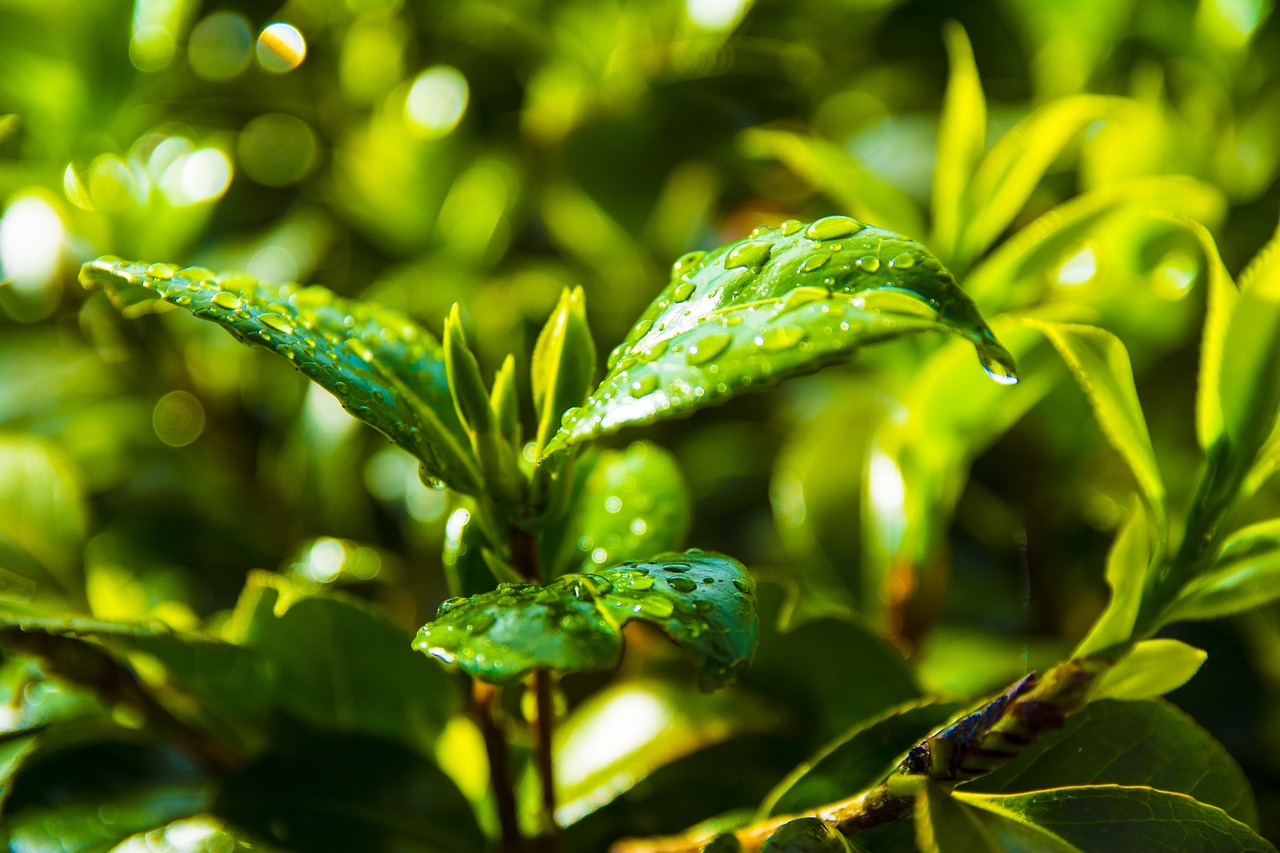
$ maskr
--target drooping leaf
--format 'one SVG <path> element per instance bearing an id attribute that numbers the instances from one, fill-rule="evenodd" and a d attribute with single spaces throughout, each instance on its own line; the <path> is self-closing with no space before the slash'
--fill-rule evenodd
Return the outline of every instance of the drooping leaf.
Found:
<path id="1" fill-rule="evenodd" d="M 1170 639 L 1151 639 L 1137 644 L 1096 682 L 1091 693 L 1092 698 L 1110 698 L 1130 700 L 1156 698 L 1180 687 L 1193 677 L 1207 657 L 1207 653 L 1179 641 Z"/>
<path id="2" fill-rule="evenodd" d="M 1026 318 L 1024 322 L 1044 333 L 1058 351 L 1086 394 L 1104 435 L 1128 465 L 1155 519 L 1158 532 L 1155 545 L 1160 549 L 1167 524 L 1167 508 L 1165 491 L 1134 382 L 1130 361 L 1123 342 L 1102 328 L 1077 324 L 1047 322 Z"/>
<path id="3" fill-rule="evenodd" d="M 741 564 L 729 558 L 692 549 L 582 575 L 568 574 L 545 586 L 502 584 L 492 592 L 442 604 L 436 619 L 419 630 L 413 647 L 477 678 L 499 684 L 521 680 L 536 667 L 568 672 L 609 668 L 617 664 L 622 652 L 621 627 L 635 619 L 656 625 L 693 657 L 703 687 L 710 690 L 730 683 L 753 654 L 757 630 L 754 582 Z"/>
<path id="4" fill-rule="evenodd" d="M 1121 528 L 1108 555 L 1105 575 L 1111 594 L 1108 605 L 1074 653 L 1072 657 L 1084 657 L 1130 639 L 1140 609 L 1145 575 L 1151 561 L 1150 536 L 1147 518 L 1141 506 L 1137 504 Z"/>
<path id="5" fill-rule="evenodd" d="M 0 439 L 0 555 L 8 547 L 15 547 L 37 563 L 26 580 L 38 583 L 52 577 L 61 588 L 60 593 L 79 595 L 82 552 L 88 523 L 88 513 L 78 475 L 72 463 L 58 448 L 46 441 L 32 436 L 7 436 Z M 20 572 L 23 567 L 17 560 L 7 561 L 6 567 Z M 35 592 L 32 587 L 22 597 Z"/>
<path id="6" fill-rule="evenodd" d="M 83 266 L 80 279 L 86 287 L 103 287 L 114 299 L 146 293 L 224 327 L 244 343 L 266 347 L 288 359 L 298 370 L 333 394 L 351 414 L 372 426 L 422 461 L 426 475 L 442 480 L 459 491 L 475 493 L 479 482 L 465 449 L 469 442 L 458 420 L 446 380 L 442 349 L 433 337 L 401 313 L 369 303 L 346 300 L 321 287 L 259 282 L 237 273 L 216 275 L 203 268 L 178 269 L 168 264 L 141 264 L 104 258 Z"/>
<path id="7" fill-rule="evenodd" d="M 938 128 L 938 147 L 932 186 L 933 236 L 943 257 L 948 257 L 955 247 L 964 211 L 962 206 L 964 197 L 975 168 L 984 151 L 986 135 L 986 102 L 970 42 L 964 29 L 958 22 L 948 21 L 943 30 L 949 61 L 949 76 Z"/>
<path id="8" fill-rule="evenodd" d="M 1026 792 L 1054 787 L 1107 784 L 1148 787 L 1183 794 L 1219 808 L 1249 826 L 1258 826 L 1258 813 L 1248 779 L 1227 750 L 1188 716 L 1163 700 L 1100 700 L 1091 702 L 1082 711 L 1067 718 L 1061 730 L 1049 733 L 1023 751 L 1018 760 L 964 785 L 964 791 L 992 793 Z"/>
<path id="9" fill-rule="evenodd" d="M 955 280 L 922 245 L 905 237 L 838 215 L 806 225 L 792 219 L 778 228 L 764 228 L 708 254 L 692 253 L 676 263 L 671 282 L 609 359 L 610 371 L 582 408 L 570 410 L 544 456 L 628 426 L 685 414 L 736 395 L 847 358 L 861 345 L 928 330 L 954 333 L 972 341 L 985 368 L 1002 382 L 1012 382 L 1017 373 L 1011 357 L 994 337 Z"/>
<path id="10" fill-rule="evenodd" d="M 1018 838 L 1024 830 L 1060 840 L 1071 846 L 1060 849 L 1097 850 L 1221 850 L 1271 852 L 1276 848 L 1218 808 L 1197 801 L 1185 795 L 1147 788 L 1104 785 L 1100 786 L 1059 788 L 1016 795 L 986 795 L 955 793 L 955 800 L 1003 820 L 984 825 L 1010 832 L 1010 839 Z M 1028 849 L 1056 849 L 1047 845 Z M 1016 822 L 1016 830 L 1004 821 Z"/>
<path id="11" fill-rule="evenodd" d="M 783 825 L 767 839 L 761 849 L 761 853 L 853 853 L 854 849 L 844 837 L 827 823 L 814 816 L 791 821 Z"/>
<path id="12" fill-rule="evenodd" d="M 1280 520 L 1271 520 L 1239 530 L 1224 544 L 1212 569 L 1190 581 L 1170 604 L 1161 618 L 1163 624 L 1184 620 L 1211 619 L 1249 610 L 1280 598 Z"/>
<path id="13" fill-rule="evenodd" d="M 760 806 L 758 818 L 797 813 L 849 797 L 874 785 L 885 778 L 907 751 L 950 719 L 965 706 L 961 702 L 925 701 L 898 706 L 875 718 L 859 724 L 826 746 L 810 759 L 799 766 L 772 790 Z"/>
<path id="14" fill-rule="evenodd" d="M 1046 853 L 1082 853 L 1078 849 L 1036 826 L 1018 822 L 1003 815 L 986 812 L 971 805 L 937 785 L 929 784 L 924 786 L 918 798 L 915 813 L 918 846 L 925 853 L 1003 853 L 1010 850 L 1042 851 Z"/>

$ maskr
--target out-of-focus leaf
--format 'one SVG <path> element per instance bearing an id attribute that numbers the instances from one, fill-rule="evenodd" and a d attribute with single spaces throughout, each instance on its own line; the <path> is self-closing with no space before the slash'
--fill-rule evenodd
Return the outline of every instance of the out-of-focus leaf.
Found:
<path id="1" fill-rule="evenodd" d="M 779 160 L 803 179 L 823 192 L 845 210 L 861 219 L 881 223 L 886 227 L 904 234 L 920 234 L 924 232 L 920 209 L 911 197 L 894 185 L 880 178 L 839 145 L 821 138 L 782 129 L 753 128 L 743 132 L 740 137 L 741 146 L 746 156 Z"/>
<path id="2" fill-rule="evenodd" d="M 1130 639 L 1140 608 L 1145 576 L 1151 560 L 1151 536 L 1146 515 L 1140 505 L 1136 505 L 1115 539 L 1107 559 L 1105 575 L 1111 594 L 1108 605 L 1074 653 L 1072 657 L 1084 657 Z"/>
<path id="3" fill-rule="evenodd" d="M 1154 639 L 1140 642 L 1097 680 L 1091 692 L 1091 699 L 1109 698 L 1130 700 L 1156 698 L 1180 687 L 1193 677 L 1207 657 L 1207 653 L 1179 641 L 1170 639 Z"/>
<path id="4" fill-rule="evenodd" d="M 1201 802 L 1218 807 L 1245 824 L 1257 827 L 1258 813 L 1248 779 L 1226 749 L 1184 713 L 1162 700 L 1097 700 L 1087 705 L 1082 711 L 1067 718 L 1061 731 L 1047 734 L 1022 752 L 1018 760 L 964 785 L 964 791 L 994 793 L 1028 792 L 1053 787 L 1108 784 L 1149 787 L 1190 796 Z"/>
<path id="5" fill-rule="evenodd" d="M 655 624 L 695 659 L 701 685 L 708 690 L 727 685 L 750 659 L 756 642 L 755 584 L 745 569 L 733 559 L 692 549 L 682 554 L 672 553 L 584 575 L 568 574 L 548 585 L 500 584 L 496 590 L 463 600 L 452 599 L 442 604 L 436 619 L 421 628 L 413 644 L 417 650 L 459 667 L 476 678 L 500 684 L 518 681 L 540 666 L 562 673 L 615 667 L 622 652 L 621 627 L 634 619 Z"/>
<path id="6" fill-rule="evenodd" d="M 807 225 L 791 219 L 778 228 L 765 228 L 704 256 L 694 252 L 676 264 L 671 282 L 609 359 L 610 372 L 581 409 L 569 411 L 546 456 L 628 426 L 689 413 L 747 390 L 850 357 L 860 345 L 927 330 L 954 333 L 971 341 L 988 373 L 1004 382 L 1013 381 L 1017 368 L 953 278 L 922 245 L 905 237 L 841 216 L 832 216 Z"/>
<path id="7" fill-rule="evenodd" d="M 666 450 L 647 442 L 635 442 L 622 451 L 604 450 L 594 457 L 584 457 L 575 476 L 585 478 L 573 496 L 564 521 L 557 525 L 560 532 L 558 548 L 546 564 L 552 576 L 572 571 L 586 571 L 655 553 L 673 550 L 681 544 L 689 523 L 690 501 L 684 479 L 675 459 Z"/>
<path id="8" fill-rule="evenodd" d="M 33 436 L 7 436 L 0 439 L 0 546 L 7 541 L 36 560 L 42 569 L 62 587 L 61 592 L 78 594 L 81 566 L 81 557 L 88 521 L 88 514 L 77 473 L 68 459 L 52 444 Z M 5 567 L 20 572 L 24 567 L 16 564 Z M 43 581 L 45 577 L 37 576 L 28 580 Z"/>
<path id="9" fill-rule="evenodd" d="M 473 853 L 486 847 L 467 800 L 446 775 L 418 754 L 401 745 L 375 738 L 327 733 L 305 738 L 260 757 L 225 781 L 212 810 L 219 817 L 289 848 L 323 853 L 358 850 L 378 853 L 411 850 L 427 853 Z"/>
<path id="10" fill-rule="evenodd" d="M 949 77 L 938 129 L 938 147 L 932 189 L 933 237 L 937 244 L 935 248 L 943 258 L 949 257 L 954 249 L 961 226 L 963 200 L 975 167 L 984 152 L 986 133 L 986 103 L 969 39 L 963 27 L 950 20 L 944 27 L 943 35 L 949 57 Z"/>
<path id="11" fill-rule="evenodd" d="M 1167 527 L 1167 511 L 1165 491 L 1136 389 L 1128 354 L 1122 342 L 1112 334 L 1100 328 L 1076 324 L 1046 322 L 1027 318 L 1023 322 L 1043 332 L 1058 351 L 1084 391 L 1104 434 L 1129 467 L 1154 516 L 1157 528 L 1157 554 L 1162 549 L 1164 532 Z"/>
<path id="12" fill-rule="evenodd" d="M 218 275 L 202 268 L 175 269 L 172 265 L 131 263 L 105 258 L 83 266 L 80 277 L 86 287 L 104 287 L 112 298 L 149 292 L 168 303 L 184 307 L 197 317 L 220 324 L 243 342 L 265 347 L 287 358 L 301 372 L 335 395 L 351 414 L 374 427 L 422 461 L 426 475 L 440 479 L 462 492 L 473 493 L 478 487 L 477 475 L 464 449 L 469 443 L 457 417 L 447 384 L 442 349 L 432 336 L 402 314 L 379 306 L 342 299 L 323 287 L 259 282 L 237 273 Z"/>
<path id="13" fill-rule="evenodd" d="M 939 786 L 927 784 L 920 793 L 915 810 L 918 846 L 925 853 L 1003 853 L 1010 850 L 1032 850 L 1047 853 L 1082 853 L 1077 848 L 1035 826 L 1019 822 L 1004 815 L 985 812 L 965 802 Z"/>
<path id="14" fill-rule="evenodd" d="M 607 803 L 649 776 L 653 771 L 689 753 L 744 733 L 765 731 L 780 722 L 777 712 L 748 692 L 733 688 L 707 695 L 687 687 L 649 678 L 622 682 L 593 695 L 573 711 L 556 732 L 557 822 L 566 827 Z"/>
<path id="15" fill-rule="evenodd" d="M 827 823 L 816 817 L 808 817 L 791 821 L 783 825 L 767 839 L 761 849 L 761 853 L 852 853 L 854 849 L 844 837 Z"/>
<path id="16" fill-rule="evenodd" d="M 1271 520 L 1239 530 L 1223 546 L 1212 568 L 1204 574 L 1192 579 L 1170 604 L 1160 619 L 1163 624 L 1184 620 L 1215 618 L 1249 610 L 1280 598 L 1280 520 Z"/>
<path id="17" fill-rule="evenodd" d="M 1164 850 L 1222 850 L 1270 852 L 1276 848 L 1221 810 L 1186 796 L 1146 787 L 1099 786 L 1059 788 L 1014 795 L 984 795 L 955 793 L 955 800 L 997 818 L 998 822 L 983 817 L 983 825 L 994 832 L 1002 844 L 1017 845 L 1028 829 L 1042 846 L 1021 849 L 1109 850 L 1120 849 Z M 1068 847 L 1053 847 L 1049 838 L 1065 842 Z"/>
<path id="18" fill-rule="evenodd" d="M 257 838 L 249 840 L 236 830 L 208 814 L 200 814 L 192 817 L 176 820 L 134 835 L 111 849 L 117 853 L 130 853 L 134 851 L 156 851 L 160 853 L 241 853 L 245 851 L 259 851 L 263 853 L 275 853 L 279 848 L 268 847 Z"/>
<path id="19" fill-rule="evenodd" d="M 885 714 L 856 725 L 798 767 L 773 789 L 760 806 L 758 818 L 797 813 L 849 797 L 876 784 L 887 776 L 908 749 L 921 741 L 966 706 L 960 702 L 927 701 L 897 706 Z"/>

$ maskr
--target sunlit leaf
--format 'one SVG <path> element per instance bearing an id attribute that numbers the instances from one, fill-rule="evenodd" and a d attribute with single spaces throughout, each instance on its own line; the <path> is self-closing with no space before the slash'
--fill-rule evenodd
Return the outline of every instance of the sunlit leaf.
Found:
<path id="1" fill-rule="evenodd" d="M 6 544 L 17 548 L 39 563 L 27 580 L 40 582 L 50 577 L 57 581 L 63 594 L 79 594 L 82 551 L 88 523 L 88 513 L 78 475 L 70 460 L 51 443 L 33 436 L 7 436 L 0 439 L 0 554 Z M 13 560 L 6 567 L 20 572 L 23 567 Z"/>
<path id="2" fill-rule="evenodd" d="M 1129 640 L 1136 622 L 1141 603 L 1145 575 L 1151 560 L 1151 533 L 1145 513 L 1139 504 L 1133 510 L 1118 534 L 1108 555 L 1105 575 L 1111 594 L 1107 607 L 1095 622 L 1089 633 L 1074 652 L 1073 657 L 1083 657 Z"/>
<path id="3" fill-rule="evenodd" d="M 954 21 L 948 21 L 943 32 L 949 59 L 949 77 L 938 129 L 938 147 L 932 188 L 933 237 L 937 242 L 937 249 L 943 257 L 948 257 L 954 249 L 961 225 L 964 196 L 975 167 L 984 152 L 986 135 L 986 103 L 969 39 L 963 27 Z"/>
<path id="4" fill-rule="evenodd" d="M 1280 598 L 1280 521 L 1272 520 L 1242 529 L 1227 540 L 1210 571 L 1191 580 L 1171 603 L 1161 618 L 1163 624 L 1184 620 L 1210 619 L 1250 610 Z"/>
<path id="5" fill-rule="evenodd" d="M 1091 697 L 1096 699 L 1109 698 L 1130 700 L 1155 698 L 1180 687 L 1193 677 L 1207 657 L 1207 653 L 1179 641 L 1168 639 L 1151 639 L 1139 643 L 1098 679 L 1091 692 Z"/>
<path id="6" fill-rule="evenodd" d="M 769 837 L 761 848 L 761 853 L 851 853 L 854 849 L 842 835 L 827 823 L 816 817 L 808 817 L 791 821 L 783 825 Z"/>
<path id="7" fill-rule="evenodd" d="M 754 580 L 738 562 L 723 556 L 690 550 L 605 569 L 596 574 L 566 575 L 548 585 L 500 584 L 495 591 L 442 604 L 436 619 L 419 630 L 413 647 L 484 680 L 499 684 L 520 680 L 539 667 L 565 672 L 610 668 L 617 664 L 622 652 L 621 627 L 634 619 L 655 624 L 693 657 L 703 688 L 712 689 L 729 683 L 750 659 L 756 640 Z"/>
<path id="8" fill-rule="evenodd" d="M 931 784 L 924 787 L 917 801 L 916 814 L 917 841 L 923 853 L 1003 853 L 1010 850 L 1033 850 L 1048 853 L 1082 853 L 1077 848 L 1038 827 L 1017 821 L 1003 815 L 984 812 L 938 786 Z"/>
<path id="9" fill-rule="evenodd" d="M 217 275 L 202 268 L 175 269 L 172 265 L 132 263 L 106 258 L 84 265 L 80 276 L 86 287 L 104 287 L 113 299 L 149 292 L 168 303 L 181 306 L 199 318 L 218 323 L 245 343 L 266 347 L 288 359 L 301 372 L 335 395 L 350 413 L 374 427 L 422 461 L 426 474 L 470 494 L 479 488 L 475 471 L 464 451 L 469 443 L 458 421 L 446 380 L 442 349 L 435 339 L 401 313 L 374 305 L 344 299 L 321 287 L 259 282 L 237 273 Z"/>
<path id="10" fill-rule="evenodd" d="M 766 228 L 704 256 L 694 252 L 676 264 L 671 282 L 609 359 L 610 372 L 582 408 L 570 411 L 545 454 L 637 424 L 685 414 L 740 393 L 847 358 L 861 345 L 926 330 L 949 332 L 970 340 L 989 373 L 1007 383 L 1017 374 L 1011 357 L 995 339 L 972 303 L 929 251 L 915 241 L 846 217 L 828 217 L 808 225 L 792 220 L 777 228 Z"/>

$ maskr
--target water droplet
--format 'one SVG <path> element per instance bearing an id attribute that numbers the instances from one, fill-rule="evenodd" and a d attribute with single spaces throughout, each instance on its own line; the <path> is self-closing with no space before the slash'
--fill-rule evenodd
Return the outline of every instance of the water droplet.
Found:
<path id="1" fill-rule="evenodd" d="M 693 282 L 685 282 L 676 287 L 672 295 L 673 302 L 678 303 L 683 302 L 693 295 L 696 288 Z"/>
<path id="2" fill-rule="evenodd" d="M 169 264 L 161 263 L 155 263 L 147 267 L 146 274 L 152 277 L 164 280 L 172 279 L 176 273 L 175 268 Z"/>
<path id="3" fill-rule="evenodd" d="M 467 599 L 460 597 L 451 597 L 442 602 L 439 607 L 437 613 L 437 618 L 442 617 L 460 604 L 464 603 Z"/>
<path id="4" fill-rule="evenodd" d="M 713 359 L 724 351 L 730 344 L 733 336 L 729 333 L 713 333 L 703 337 L 696 343 L 690 346 L 686 355 L 686 361 L 692 365 L 703 364 Z"/>
<path id="5" fill-rule="evenodd" d="M 987 375 L 999 384 L 1008 385 L 1017 384 L 1019 380 L 1016 367 L 1012 361 L 1006 356 L 979 350 L 980 363 Z"/>
<path id="6" fill-rule="evenodd" d="M 470 633 L 474 636 L 484 634 L 496 623 L 496 619 L 492 615 L 485 613 L 480 613 L 468 623 L 467 627 Z"/>
<path id="7" fill-rule="evenodd" d="M 652 579 L 646 575 L 635 575 L 627 579 L 629 588 L 642 591 L 652 589 L 654 583 Z"/>
<path id="8" fill-rule="evenodd" d="M 649 374 L 632 381 L 629 386 L 629 393 L 632 398 L 639 398 L 645 396 L 657 389 L 659 381 L 656 375 Z"/>
<path id="9" fill-rule="evenodd" d="M 789 292 L 783 301 L 782 307 L 779 314 L 791 311 L 810 303 L 827 297 L 829 293 L 821 289 L 809 287 L 801 287 Z"/>
<path id="10" fill-rule="evenodd" d="M 799 267 L 799 273 L 807 273 L 815 271 L 825 265 L 830 259 L 829 255 L 821 254 L 823 255 L 816 254 L 806 257 Z"/>
<path id="11" fill-rule="evenodd" d="M 723 324 L 731 327 L 739 325 L 743 322 L 743 317 L 738 313 L 727 314 L 721 315 Z"/>
<path id="12" fill-rule="evenodd" d="M 880 266 L 880 262 L 878 257 L 874 255 L 866 255 L 858 258 L 857 263 L 860 268 L 867 272 L 872 273 L 876 272 Z"/>
<path id="13" fill-rule="evenodd" d="M 691 567 L 690 565 L 683 563 L 672 563 L 663 567 L 665 571 L 673 573 L 683 573 L 688 571 Z"/>
<path id="14" fill-rule="evenodd" d="M 779 233 L 783 236 L 790 236 L 800 231 L 803 227 L 803 223 L 795 219 L 788 219 L 781 224 Z"/>
<path id="15" fill-rule="evenodd" d="M 180 275 L 192 281 L 210 281 L 214 279 L 215 275 L 212 270 L 202 267 L 187 267 L 179 271 Z"/>
<path id="16" fill-rule="evenodd" d="M 673 264 L 672 271 L 672 278 L 675 279 L 687 274 L 700 267 L 704 258 L 707 253 L 700 251 L 693 251 L 682 256 Z"/>
<path id="17" fill-rule="evenodd" d="M 637 338 L 645 335 L 653 325 L 651 320 L 642 320 L 636 324 L 633 334 Z"/>
<path id="18" fill-rule="evenodd" d="M 782 326 L 765 330 L 762 334 L 756 337 L 755 342 L 761 349 L 771 352 L 787 350 L 804 340 L 806 336 L 805 330 L 796 326 Z"/>
<path id="19" fill-rule="evenodd" d="M 751 594 L 751 587 L 745 582 L 738 580 L 734 580 L 733 585 L 738 591 L 747 594 Z"/>
<path id="20" fill-rule="evenodd" d="M 915 258 L 911 253 L 904 252 L 894 257 L 889 263 L 890 266 L 900 269 L 907 269 L 912 267 L 916 262 Z"/>
<path id="21" fill-rule="evenodd" d="M 284 334 L 292 334 L 293 330 L 293 326 L 283 317 L 278 314 L 267 313 L 259 315 L 258 319 L 261 323 L 269 328 Z"/>
<path id="22" fill-rule="evenodd" d="M 211 296 L 211 302 L 216 305 L 229 310 L 239 309 L 243 303 L 242 299 L 238 296 L 228 291 L 220 291 Z"/>
<path id="23" fill-rule="evenodd" d="M 830 216 L 814 221 L 805 231 L 804 236 L 809 239 L 819 241 L 841 238 L 857 233 L 865 228 L 864 224 L 850 217 L 844 216 Z"/>
<path id="24" fill-rule="evenodd" d="M 697 587 L 695 582 L 685 577 L 679 576 L 667 579 L 667 584 L 673 589 L 682 593 L 688 593 L 694 591 Z"/>
<path id="25" fill-rule="evenodd" d="M 724 265 L 726 270 L 741 268 L 748 268 L 754 271 L 760 270 L 768 260 L 772 248 L 771 244 L 763 242 L 745 242 L 736 246 L 725 256 Z"/>
<path id="26" fill-rule="evenodd" d="M 636 603 L 632 609 L 633 613 L 654 618 L 667 618 L 674 612 L 674 603 L 665 597 L 655 596 Z"/>

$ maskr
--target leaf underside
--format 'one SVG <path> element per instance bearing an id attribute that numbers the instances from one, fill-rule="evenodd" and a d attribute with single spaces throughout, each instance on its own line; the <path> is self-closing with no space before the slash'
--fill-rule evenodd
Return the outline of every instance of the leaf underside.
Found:
<path id="1" fill-rule="evenodd" d="M 502 684 L 521 680 L 537 667 L 563 673 L 616 667 L 622 652 L 622 626 L 635 619 L 656 625 L 694 658 L 702 688 L 710 690 L 730 683 L 753 654 L 757 631 L 754 582 L 740 563 L 720 555 L 691 550 L 683 554 L 671 553 L 640 562 L 629 562 L 592 574 L 568 574 L 545 586 L 530 584 L 501 584 L 495 590 L 466 599 L 452 599 L 442 604 L 436 619 L 419 630 L 413 647 L 482 680 Z"/>

